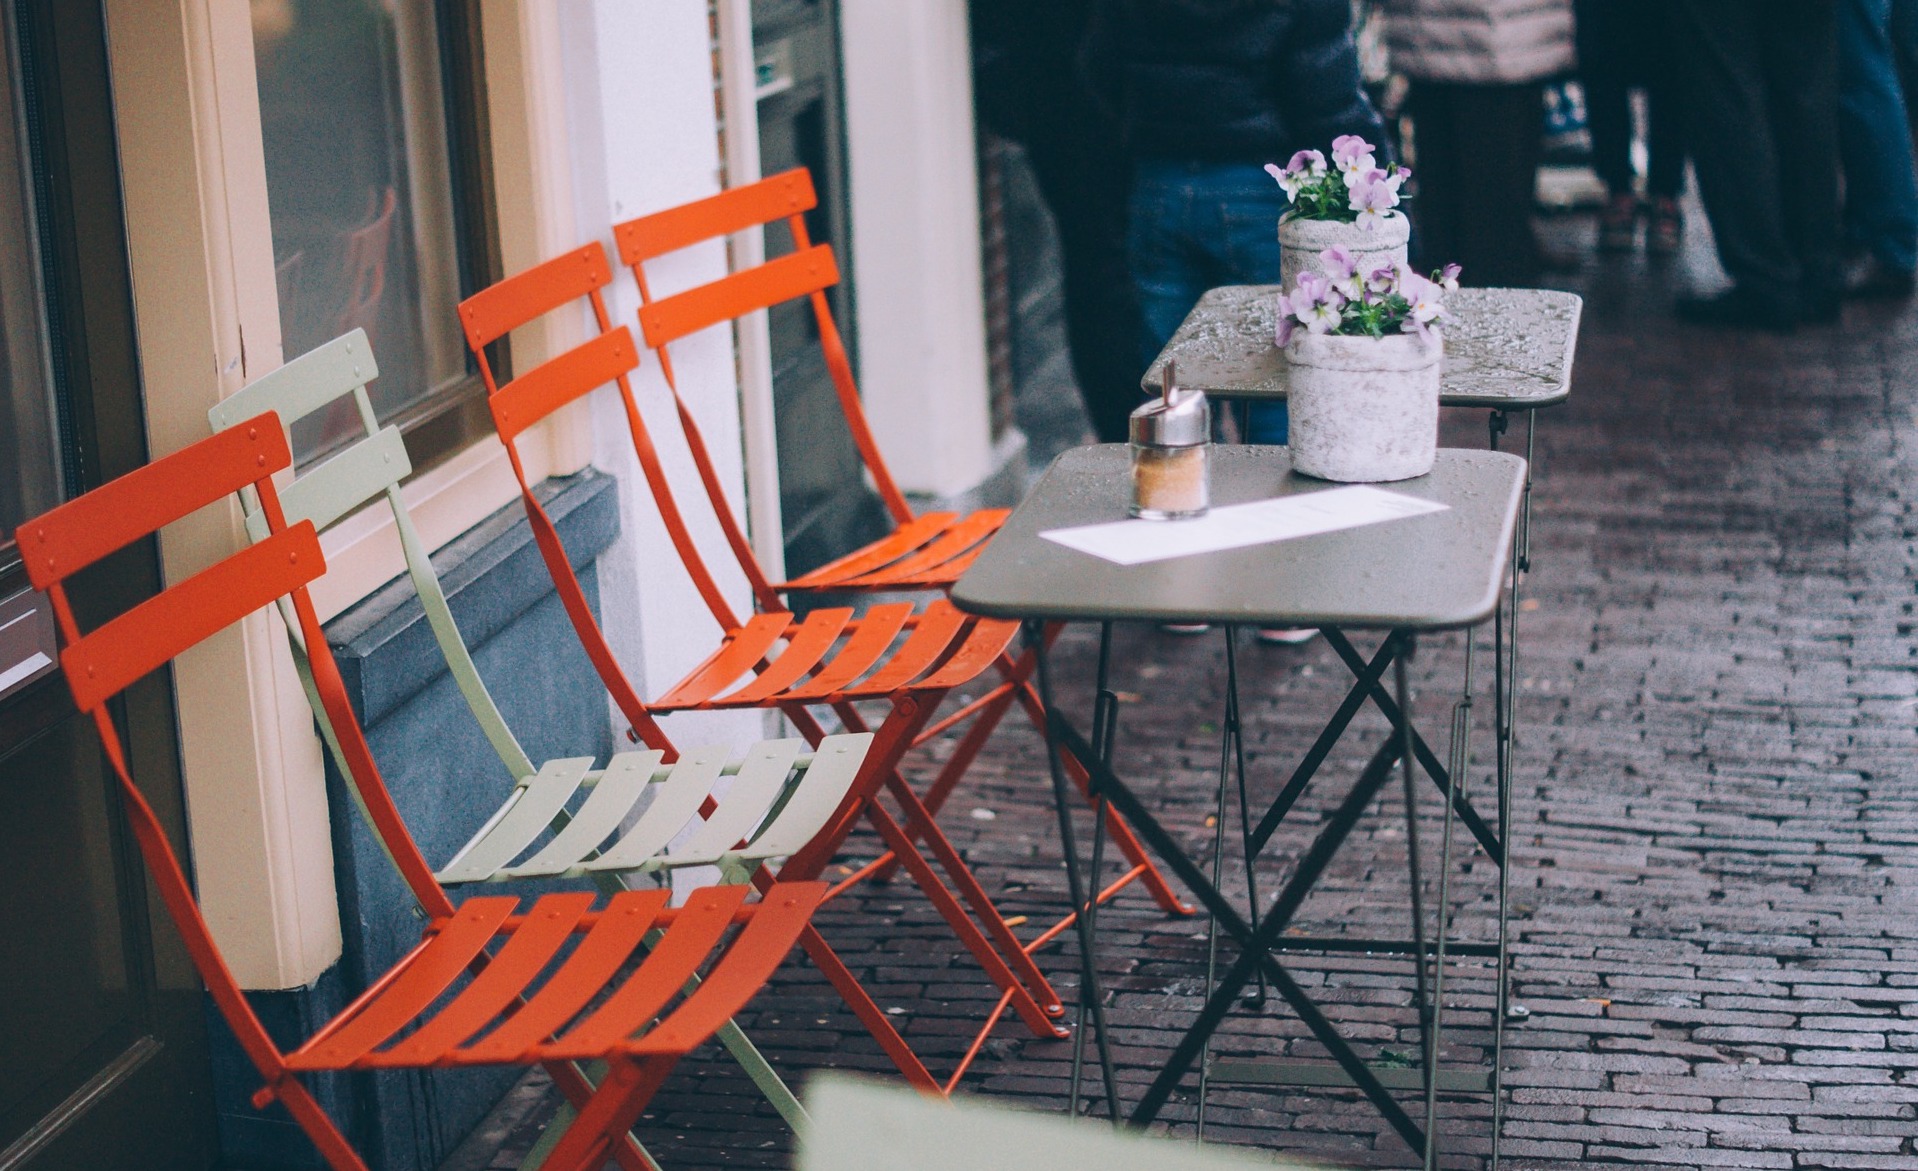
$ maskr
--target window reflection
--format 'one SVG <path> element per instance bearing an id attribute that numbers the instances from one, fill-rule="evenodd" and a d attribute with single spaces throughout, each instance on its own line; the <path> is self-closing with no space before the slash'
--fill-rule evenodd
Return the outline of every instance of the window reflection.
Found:
<path id="1" fill-rule="evenodd" d="M 0 543 L 6 542 L 21 522 L 55 505 L 63 498 L 58 420 L 50 375 L 46 325 L 41 294 L 22 110 L 17 91 L 18 65 L 10 48 L 0 54 L 0 214 Z"/>
<path id="2" fill-rule="evenodd" d="M 382 421 L 425 403 L 467 372 L 454 313 L 459 287 L 439 31 L 431 0 L 252 0 L 251 6 L 284 353 L 290 359 L 356 327 L 366 329 L 382 373 L 369 390 Z M 294 430 L 295 451 L 305 459 L 358 432 L 348 401 L 344 412 L 310 417 Z"/>

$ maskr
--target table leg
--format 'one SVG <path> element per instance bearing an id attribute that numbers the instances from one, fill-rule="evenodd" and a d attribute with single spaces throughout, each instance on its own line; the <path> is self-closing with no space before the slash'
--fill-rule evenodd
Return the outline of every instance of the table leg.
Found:
<path id="1" fill-rule="evenodd" d="M 1428 994 L 1423 885 L 1418 827 L 1417 787 L 1414 776 L 1415 758 L 1412 742 L 1412 701 L 1408 679 L 1408 664 L 1416 644 L 1408 633 L 1394 664 L 1395 685 L 1398 714 L 1395 725 L 1405 810 L 1415 986 L 1424 1090 L 1429 1104 L 1436 1090 L 1435 1008 Z M 1435 1153 L 1435 1136 L 1428 1117 L 1422 1154 L 1425 1168 L 1430 1171 Z"/>
<path id="2" fill-rule="evenodd" d="M 1080 871 L 1070 793 L 1055 727 L 1065 725 L 1057 716 L 1042 621 L 1027 621 L 1022 628 L 1027 643 L 1036 656 L 1040 700 L 1046 715 L 1046 750 L 1068 880 L 1068 889 L 1079 943 L 1081 978 L 1077 1027 L 1083 1032 L 1089 1016 L 1097 1035 L 1097 1045 L 1110 1116 L 1115 1128 L 1120 1122 L 1120 1107 L 1101 990 L 1097 973 L 1093 917 L 1085 913 L 1088 903 L 1086 884 Z M 1087 764 L 1094 798 L 1101 803 L 1096 825 L 1103 826 L 1103 782 L 1111 771 L 1089 744 L 1073 744 L 1073 753 Z M 1077 1118 L 1081 1071 L 1076 1058 L 1069 1093 L 1070 1116 Z"/>
<path id="3" fill-rule="evenodd" d="M 1254 864 L 1256 852 L 1253 846 L 1246 781 L 1242 715 L 1236 666 L 1236 625 L 1224 624 L 1227 672 L 1214 825 L 1212 884 L 1222 886 L 1228 780 L 1235 772 L 1241 817 L 1241 838 L 1248 891 L 1248 923 L 1259 919 L 1258 891 Z M 1200 1080 L 1196 1116 L 1196 1141 L 1204 1142 L 1210 1078 L 1209 1046 L 1200 1054 Z M 1217 973 L 1218 920 L 1215 915 L 1208 920 L 1208 951 L 1206 985 L 1209 993 Z M 1267 993 L 1263 968 L 1257 972 L 1257 993 L 1246 997 L 1247 1003 L 1262 1007 Z"/>

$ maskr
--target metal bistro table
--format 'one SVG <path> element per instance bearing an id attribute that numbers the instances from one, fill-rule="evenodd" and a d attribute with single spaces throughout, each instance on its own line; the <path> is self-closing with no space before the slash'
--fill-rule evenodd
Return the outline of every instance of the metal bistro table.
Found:
<path id="1" fill-rule="evenodd" d="M 1442 762 L 1412 721 L 1405 663 L 1421 633 L 1478 626 L 1498 612 L 1527 465 L 1508 453 L 1442 449 L 1430 475 L 1387 485 L 1391 491 L 1444 503 L 1447 510 L 1309 537 L 1130 566 L 1106 562 L 1039 536 L 1044 531 L 1124 518 L 1130 462 L 1123 444 L 1078 448 L 1059 457 L 952 591 L 953 602 L 972 613 L 1020 620 L 1036 653 L 1056 805 L 1080 947 L 1081 1026 L 1091 1019 L 1109 1111 L 1117 1122 L 1120 1110 L 1095 960 L 1097 906 L 1088 898 L 1100 875 L 1105 805 L 1108 801 L 1205 905 L 1217 929 L 1236 939 L 1241 954 L 1214 985 L 1199 1016 L 1129 1116 L 1135 1126 L 1151 1122 L 1195 1063 L 1249 981 L 1270 982 L 1337 1064 L 1264 1064 L 1234 1080 L 1279 1084 L 1356 1084 L 1412 1148 L 1434 1166 L 1436 1097 L 1439 1090 L 1492 1093 L 1496 1159 L 1502 1032 L 1506 1003 L 1504 846 L 1510 821 L 1509 784 L 1500 784 L 1494 821 L 1485 819 L 1468 799 L 1469 693 L 1454 709 L 1449 760 Z M 1112 623 L 1129 620 L 1318 627 L 1355 677 L 1350 691 L 1255 826 L 1247 802 L 1233 639 L 1227 639 L 1228 678 L 1212 874 L 1208 877 L 1112 765 L 1117 698 L 1108 686 Z M 1286 934 L 1288 924 L 1396 766 L 1403 779 L 1411 887 L 1411 939 L 1320 939 Z M 1278 957 L 1286 952 L 1357 951 L 1412 957 L 1423 1059 L 1417 1069 L 1374 1068 L 1355 1053 Z M 1393 726 L 1263 914 L 1251 866 L 1368 700 Z M 1447 956 L 1484 956 L 1498 963 L 1493 1062 L 1489 1070 L 1436 1070 L 1443 1036 L 1443 975 Z M 1450 849 L 1455 818 L 1462 821 L 1500 869 L 1497 940 L 1455 941 L 1448 934 Z M 1083 733 L 1056 708 L 1045 649 L 1044 625 L 1066 619 L 1102 623 L 1092 727 Z M 1293 473 L 1284 447 L 1220 446 L 1213 453 L 1214 507 L 1324 489 L 1333 485 Z M 1427 938 L 1416 817 L 1415 764 L 1444 796 L 1435 928 Z M 1235 908 L 1220 890 L 1227 786 L 1237 774 L 1251 912 Z M 1096 805 L 1090 879 L 1081 865 L 1060 751 L 1084 763 L 1092 775 Z M 1416 1122 L 1391 1091 L 1422 1090 L 1424 1122 Z M 1352 646 L 1348 631 L 1385 632 L 1369 659 Z M 1079 1064 L 1075 1053 L 1071 1110 L 1077 1112 Z M 1201 1065 L 1200 1126 L 1209 1072 Z"/>

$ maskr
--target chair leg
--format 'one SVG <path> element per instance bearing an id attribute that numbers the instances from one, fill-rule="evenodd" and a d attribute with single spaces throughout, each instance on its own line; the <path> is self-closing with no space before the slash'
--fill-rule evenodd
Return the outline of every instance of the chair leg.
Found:
<path id="1" fill-rule="evenodd" d="M 542 1171 L 600 1171 L 606 1156 L 617 1148 L 673 1066 L 679 1058 L 675 1057 L 636 1062 L 624 1060 L 613 1063 L 599 1089 L 592 1094 L 542 1165 Z M 650 1162 L 647 1171 L 659 1171 Z"/>
<path id="2" fill-rule="evenodd" d="M 1034 653 L 1027 649 L 1016 662 L 1001 653 L 996 665 L 1001 676 L 1010 686 L 1007 691 L 975 714 L 971 725 L 921 800 L 935 818 L 1005 715 L 1007 709 L 1016 699 L 1042 734 L 1044 730 L 1043 708 L 1029 681 L 1037 661 Z M 1179 897 L 1130 828 L 1116 812 L 1108 808 L 1105 821 L 1113 841 L 1132 868 L 1141 869 L 1140 878 L 1160 908 L 1168 914 L 1191 915 L 1196 909 Z M 1081 764 L 1068 753 L 1063 756 L 1070 778 L 1090 801 L 1090 778 Z M 872 880 L 881 883 L 892 879 L 898 864 L 896 860 L 886 860 L 873 871 Z M 1063 626 L 1055 623 L 1048 627 L 1048 642 Z"/>
<path id="3" fill-rule="evenodd" d="M 907 819 L 904 834 L 906 849 L 913 849 L 912 837 L 919 837 L 949 876 L 985 931 L 1047 1012 L 1057 1003 L 1062 1015 L 1063 1005 L 1021 940 L 1017 938 L 957 848 L 936 824 L 902 777 L 895 773 L 888 781 L 888 786 L 905 811 Z"/>
<path id="4" fill-rule="evenodd" d="M 299 1080 L 289 1075 L 274 1088 L 274 1094 L 318 1149 L 332 1171 L 367 1171 L 365 1164 L 349 1144 L 337 1126 Z"/>
<path id="5" fill-rule="evenodd" d="M 868 818 L 884 818 L 886 825 L 873 821 L 894 856 L 907 866 L 930 899 L 938 906 L 969 949 L 973 948 L 972 936 L 985 927 L 979 941 L 995 949 L 996 963 L 980 958 L 997 983 L 999 970 L 1015 973 L 1026 991 L 1014 997 L 1024 1019 L 1027 999 L 1047 1018 L 1063 1016 L 1063 1004 L 1023 944 L 1012 932 L 980 882 L 955 847 L 927 813 L 893 761 L 888 761 L 884 782 L 905 811 L 909 827 L 904 829 L 873 799 L 867 807 Z M 915 838 L 925 841 L 977 919 L 971 918 L 953 902 L 947 911 L 952 893 L 930 868 L 914 845 Z M 864 731 L 864 719 L 850 703 L 834 706 L 846 726 Z M 1052 1036 L 1055 1028 L 1048 1023 L 1037 1035 Z"/>
<path id="6" fill-rule="evenodd" d="M 897 774 L 898 761 L 936 706 L 941 696 L 905 694 L 894 697 L 893 711 L 877 730 L 859 781 L 848 795 L 837 820 L 789 860 L 780 875 L 789 879 L 813 879 L 820 874 L 851 831 L 857 815 L 863 813 L 893 851 L 909 855 L 905 860 L 916 882 L 1001 991 L 1012 994 L 1023 1018 L 1039 1037 L 1065 1036 L 1048 1018 L 1063 1014 L 1062 1004 L 1056 1013 L 1047 1013 L 970 918 L 878 800 L 878 789 Z M 807 741 L 817 744 L 825 734 L 817 719 L 801 705 L 782 709 Z M 865 722 L 849 704 L 840 706 L 840 713 L 850 729 L 865 730 Z M 1040 974 L 1039 982 L 1049 1002 L 1057 1004 L 1058 998 Z M 1028 964 L 1030 959 L 1014 938 L 1013 947 Z M 992 906 L 979 889 L 984 906 Z M 961 861 L 958 868 L 969 875 Z"/>
<path id="7" fill-rule="evenodd" d="M 892 1059 L 910 1085 L 924 1093 L 945 1097 L 945 1092 L 893 1025 L 891 1019 L 877 1004 L 836 952 L 814 927 L 809 926 L 801 936 L 800 941 L 808 956 L 821 971 L 888 1056 Z"/>
<path id="8" fill-rule="evenodd" d="M 581 1111 L 600 1091 L 582 1069 L 572 1062 L 547 1062 L 543 1067 L 566 1100 L 566 1106 L 573 1111 Z M 629 1133 L 615 1144 L 611 1154 L 623 1171 L 658 1171 L 657 1165 Z"/>
<path id="9" fill-rule="evenodd" d="M 957 900 L 910 841 L 895 819 L 875 804 L 868 805 L 867 814 L 875 829 L 898 855 L 914 879 L 965 946 L 1001 991 L 1012 995 L 1014 1007 L 1036 1037 L 1056 1039 L 1070 1035 L 1050 1018 L 1063 1014 L 1063 1006 L 1041 977 L 1050 1004 L 1056 1005 L 1059 1012 L 1048 1014 Z"/>

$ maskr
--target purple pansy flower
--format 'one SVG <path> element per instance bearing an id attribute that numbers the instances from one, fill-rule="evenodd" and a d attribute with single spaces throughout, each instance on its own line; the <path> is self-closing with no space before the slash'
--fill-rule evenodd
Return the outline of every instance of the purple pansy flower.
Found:
<path id="1" fill-rule="evenodd" d="M 1356 213 L 1355 222 L 1367 230 L 1376 230 L 1388 212 L 1400 202 L 1398 194 L 1384 179 L 1384 172 L 1373 169 L 1349 188 L 1349 207 Z"/>
<path id="2" fill-rule="evenodd" d="M 1438 284 L 1447 292 L 1458 290 L 1461 267 L 1458 263 L 1449 263 L 1441 270 L 1436 279 Z"/>
<path id="3" fill-rule="evenodd" d="M 1356 261 L 1344 247 L 1335 246 L 1320 252 L 1319 258 L 1331 286 L 1348 300 L 1357 300 L 1362 294 L 1364 283 L 1357 272 Z"/>
<path id="4" fill-rule="evenodd" d="M 1289 344 L 1297 328 L 1298 323 L 1294 315 L 1294 308 L 1289 297 L 1281 292 L 1277 299 L 1277 315 L 1275 331 L 1275 344 L 1282 348 Z"/>
<path id="5" fill-rule="evenodd" d="M 1334 140 L 1332 146 L 1332 160 L 1349 188 L 1377 166 L 1372 146 L 1358 135 L 1343 135 Z"/>

